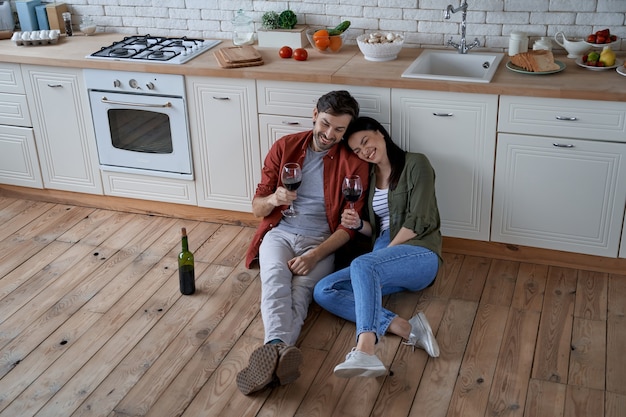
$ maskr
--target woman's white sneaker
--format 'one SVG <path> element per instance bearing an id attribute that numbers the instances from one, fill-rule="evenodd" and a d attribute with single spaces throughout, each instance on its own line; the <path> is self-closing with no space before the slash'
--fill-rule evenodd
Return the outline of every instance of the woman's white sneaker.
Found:
<path id="1" fill-rule="evenodd" d="M 375 377 L 382 376 L 387 374 L 387 369 L 377 356 L 368 354 L 357 350 L 354 348 L 346 356 L 346 360 L 334 368 L 334 374 L 339 377 L 345 378 L 358 377 Z"/>

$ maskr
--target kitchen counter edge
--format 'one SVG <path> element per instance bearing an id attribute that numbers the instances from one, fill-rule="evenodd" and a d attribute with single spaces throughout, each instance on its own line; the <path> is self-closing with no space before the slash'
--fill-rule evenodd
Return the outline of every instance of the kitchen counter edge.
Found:
<path id="1" fill-rule="evenodd" d="M 505 66 L 509 58 L 505 55 L 491 83 L 458 82 L 401 78 L 401 74 L 423 50 L 412 48 L 403 48 L 396 60 L 385 62 L 371 62 L 364 59 L 357 46 L 347 45 L 337 54 L 324 54 L 307 47 L 309 57 L 307 61 L 279 58 L 277 48 L 257 48 L 263 57 L 264 65 L 232 69 L 220 68 L 212 52 L 219 48 L 232 46 L 231 41 L 223 41 L 219 45 L 182 65 L 150 63 L 131 63 L 122 61 L 87 59 L 87 55 L 121 38 L 124 34 L 100 33 L 95 36 L 75 36 L 71 38 L 63 37 L 58 44 L 35 46 L 17 46 L 10 40 L 0 40 L 0 60 L 13 63 L 64 67 L 146 72 L 215 77 L 326 83 L 335 84 L 470 93 L 611 101 L 626 102 L 626 78 L 613 69 L 602 71 L 593 71 L 578 66 L 574 60 L 561 56 L 554 57 L 567 65 L 566 69 L 560 73 L 544 75 L 521 74 L 508 70 Z"/>

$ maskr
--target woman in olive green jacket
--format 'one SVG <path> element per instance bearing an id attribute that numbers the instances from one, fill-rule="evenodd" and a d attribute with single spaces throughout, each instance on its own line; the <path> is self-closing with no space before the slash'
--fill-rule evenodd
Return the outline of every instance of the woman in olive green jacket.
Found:
<path id="1" fill-rule="evenodd" d="M 339 377 L 367 376 L 374 377 L 386 374 L 387 369 L 374 352 L 377 340 L 389 331 L 406 339 L 406 344 L 424 349 L 432 357 L 439 356 L 439 348 L 425 315 L 421 311 L 408 321 L 382 306 L 382 296 L 401 291 L 419 291 L 433 284 L 442 261 L 441 248 L 440 220 L 435 193 L 435 172 L 424 154 L 405 152 L 393 142 L 385 128 L 377 121 L 368 117 L 360 117 L 350 125 L 344 136 L 347 146 L 362 159 L 370 163 L 370 186 L 368 200 L 368 221 L 362 219 L 355 210 L 347 209 L 342 213 L 342 225 L 373 238 L 373 251 L 358 257 L 347 267 L 324 278 L 315 286 L 314 297 L 319 305 L 338 316 L 356 323 L 357 344 L 346 357 L 346 361 L 336 366 L 334 372 Z"/>

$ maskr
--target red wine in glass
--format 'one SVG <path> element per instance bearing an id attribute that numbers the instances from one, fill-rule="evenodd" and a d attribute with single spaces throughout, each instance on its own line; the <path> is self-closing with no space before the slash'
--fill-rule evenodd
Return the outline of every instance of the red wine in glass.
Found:
<path id="1" fill-rule="evenodd" d="M 360 177 L 357 175 L 350 175 L 345 177 L 342 183 L 342 192 L 345 198 L 349 203 L 349 207 L 354 210 L 354 204 L 360 197 L 362 193 L 362 185 Z"/>
<path id="2" fill-rule="evenodd" d="M 300 165 L 297 163 L 286 163 L 281 172 L 281 180 L 284 187 L 290 191 L 294 191 L 298 189 L 302 181 L 302 173 Z M 287 209 L 282 211 L 282 214 L 286 217 L 295 217 L 297 214 L 292 205 Z"/>

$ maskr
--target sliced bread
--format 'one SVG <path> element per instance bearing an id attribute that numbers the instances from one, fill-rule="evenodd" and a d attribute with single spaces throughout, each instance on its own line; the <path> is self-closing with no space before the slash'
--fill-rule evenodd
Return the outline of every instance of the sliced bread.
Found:
<path id="1" fill-rule="evenodd" d="M 539 50 L 535 51 L 531 51 L 517 54 L 511 57 L 511 62 L 515 65 L 524 69 L 530 72 L 541 72 L 554 71 L 560 69 L 559 65 L 555 63 L 553 55 L 551 51 L 543 50 Z"/>

